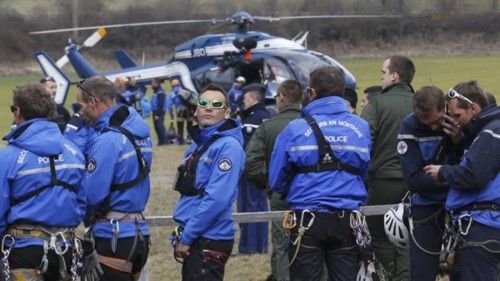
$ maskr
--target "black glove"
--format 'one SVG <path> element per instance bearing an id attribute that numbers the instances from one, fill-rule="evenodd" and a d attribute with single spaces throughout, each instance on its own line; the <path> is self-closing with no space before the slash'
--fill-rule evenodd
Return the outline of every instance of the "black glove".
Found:
<path id="1" fill-rule="evenodd" d="M 98 259 L 98 255 L 94 247 L 94 240 L 91 236 L 90 231 L 89 231 L 84 235 L 84 239 L 82 240 L 83 256 L 83 265 L 81 269 L 80 275 L 82 281 L 96 281 L 100 280 L 100 276 L 104 273 L 101 267 Z"/>

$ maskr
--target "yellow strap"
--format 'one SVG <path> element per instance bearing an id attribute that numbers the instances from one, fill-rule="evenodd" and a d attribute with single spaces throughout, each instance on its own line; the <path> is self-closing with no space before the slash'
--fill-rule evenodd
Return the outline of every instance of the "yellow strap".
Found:
<path id="1" fill-rule="evenodd" d="M 98 259 L 100 263 L 118 271 L 129 273 L 132 273 L 132 268 L 133 264 L 129 261 L 123 259 L 111 257 L 104 256 L 102 255 L 98 255 Z"/>

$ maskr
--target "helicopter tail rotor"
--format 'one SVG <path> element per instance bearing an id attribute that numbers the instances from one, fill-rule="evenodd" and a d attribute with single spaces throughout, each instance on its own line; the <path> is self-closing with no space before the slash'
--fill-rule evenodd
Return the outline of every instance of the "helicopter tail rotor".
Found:
<path id="1" fill-rule="evenodd" d="M 85 40 L 82 45 L 77 46 L 78 50 L 84 47 L 88 48 L 92 47 L 96 44 L 105 36 L 106 36 L 107 32 L 105 28 L 101 27 Z M 60 68 L 61 68 L 69 62 L 69 60 L 66 54 L 65 54 L 56 62 L 56 66 Z M 69 45 L 74 44 L 72 40 L 69 40 Z"/>

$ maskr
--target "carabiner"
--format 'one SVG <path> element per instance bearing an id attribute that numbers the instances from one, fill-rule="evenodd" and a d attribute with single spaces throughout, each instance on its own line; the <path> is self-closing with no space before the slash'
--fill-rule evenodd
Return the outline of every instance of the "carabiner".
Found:
<path id="1" fill-rule="evenodd" d="M 300 226 L 298 227 L 305 229 L 303 230 L 308 230 L 312 225 L 315 219 L 315 214 L 307 209 L 306 209 L 302 211 L 301 215 Z M 311 216 L 311 218 L 308 223 L 307 226 L 304 226 L 304 218 L 306 213 L 309 213 Z"/>
<path id="2" fill-rule="evenodd" d="M 1 251 L 3 255 L 7 255 L 10 253 L 10 249 L 15 245 L 15 240 L 13 236 L 9 234 L 7 234 L 3 236 L 1 244 Z M 10 239 L 10 241 L 9 245 L 7 245 L 7 239 Z"/>
<path id="3" fill-rule="evenodd" d="M 64 233 L 62 232 L 57 232 L 55 235 L 55 241 L 53 246 L 54 248 L 55 253 L 61 256 L 65 254 L 69 248 L 69 246 L 66 239 L 65 240 Z M 57 239 L 58 237 L 62 239 L 58 240 L 61 241 L 64 246 L 60 248 L 59 245 L 61 244 L 57 243 L 58 239 Z M 62 250 L 63 249 L 65 250 Z"/>
<path id="4" fill-rule="evenodd" d="M 463 214 L 458 217 L 458 230 L 460 234 L 464 236 L 468 235 L 472 222 L 472 217 L 471 215 L 467 213 L 468 214 Z M 462 219 L 464 219 L 465 218 L 469 218 L 465 231 L 463 231 L 462 224 Z"/>

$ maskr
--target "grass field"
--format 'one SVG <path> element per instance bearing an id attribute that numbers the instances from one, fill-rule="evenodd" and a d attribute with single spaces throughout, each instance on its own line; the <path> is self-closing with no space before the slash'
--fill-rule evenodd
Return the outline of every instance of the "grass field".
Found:
<path id="1" fill-rule="evenodd" d="M 485 89 L 496 94 L 496 98 L 500 98 L 500 85 L 495 83 L 500 65 L 500 57 L 449 57 L 447 58 L 414 58 L 417 71 L 413 86 L 417 89 L 424 85 L 433 84 L 445 90 L 459 82 L 470 79 L 477 79 Z M 154 147 L 154 161 L 151 174 L 152 180 L 151 197 L 146 211 L 146 215 L 168 215 L 172 213 L 179 195 L 171 189 L 176 167 L 180 161 L 185 146 L 172 146 Z M 151 227 L 152 241 L 149 262 L 150 266 L 151 280 L 179 280 L 181 266 L 175 262 L 172 256 L 172 251 L 167 239 L 171 229 L 156 227 Z M 270 271 L 269 260 L 270 255 L 253 255 L 251 256 L 235 256 L 230 259 L 226 269 L 226 276 L 225 280 L 248 281 L 264 280 Z M 0 77 L 0 134 L 4 135 L 8 132 L 12 118 L 9 106 L 12 102 L 11 92 L 15 85 L 38 81 L 39 76 L 19 76 L 15 77 Z M 360 94 L 367 86 L 379 84 L 380 67 L 383 59 L 377 59 L 361 60 L 357 59 L 340 61 L 356 76 Z M 73 91 L 67 101 L 68 109 L 74 98 Z"/>

